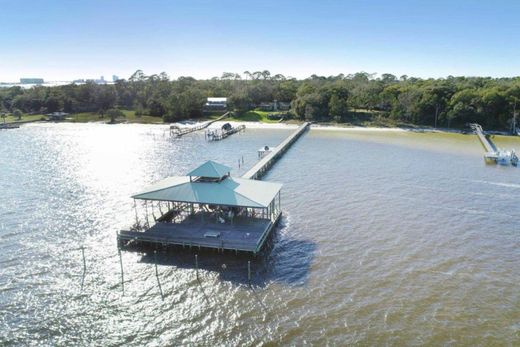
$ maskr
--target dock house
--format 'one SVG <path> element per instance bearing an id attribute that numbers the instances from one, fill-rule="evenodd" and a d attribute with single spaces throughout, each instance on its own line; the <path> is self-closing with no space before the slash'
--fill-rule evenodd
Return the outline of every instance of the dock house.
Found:
<path id="1" fill-rule="evenodd" d="M 136 206 L 136 225 L 131 229 L 118 232 L 118 247 L 123 248 L 136 244 L 145 244 L 155 246 L 175 246 L 206 248 L 247 252 L 258 253 L 281 216 L 281 184 L 250 179 L 233 177 L 230 174 L 231 168 L 213 161 L 208 161 L 183 176 L 169 177 L 153 184 L 133 196 L 134 201 L 139 202 L 146 208 L 145 222 L 140 223 Z M 149 210 L 155 223 L 151 226 Z M 155 212 L 160 216 L 156 219 Z"/>

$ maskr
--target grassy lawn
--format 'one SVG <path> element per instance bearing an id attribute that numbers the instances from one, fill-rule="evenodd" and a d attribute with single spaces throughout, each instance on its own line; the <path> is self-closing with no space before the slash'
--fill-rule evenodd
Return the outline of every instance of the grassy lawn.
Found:
<path id="1" fill-rule="evenodd" d="M 11 115 L 7 116 L 5 119 L 6 123 L 21 122 L 29 122 L 33 121 L 46 120 L 46 116 L 41 114 L 36 114 L 38 115 L 23 115 L 20 121 L 18 118 Z M 0 122 L 3 123 L 4 119 L 0 117 Z"/>
<path id="2" fill-rule="evenodd" d="M 226 119 L 233 121 L 247 121 L 252 122 L 273 123 L 277 123 L 280 121 L 278 120 L 272 120 L 267 117 L 268 114 L 277 113 L 287 113 L 285 112 L 271 112 L 252 110 L 254 111 L 249 111 L 238 115 L 232 116 Z"/>
<path id="3" fill-rule="evenodd" d="M 118 122 L 139 123 L 148 124 L 159 123 L 163 123 L 163 119 L 161 117 L 143 116 L 139 117 L 135 115 L 135 111 L 131 110 L 121 110 L 126 117 L 117 119 Z M 83 123 L 90 122 L 109 122 L 110 118 L 106 115 L 102 118 L 98 113 L 90 112 L 86 112 L 84 113 L 79 113 L 73 114 L 69 116 L 71 122 Z"/>

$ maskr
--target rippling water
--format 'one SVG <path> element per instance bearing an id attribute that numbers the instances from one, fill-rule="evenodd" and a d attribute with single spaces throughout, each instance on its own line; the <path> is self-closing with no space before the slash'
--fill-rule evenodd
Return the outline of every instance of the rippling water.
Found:
<path id="1" fill-rule="evenodd" d="M 122 296 L 115 232 L 130 225 L 134 217 L 130 195 L 145 185 L 168 175 L 182 174 L 208 158 L 232 166 L 236 176 L 256 162 L 256 150 L 264 144 L 277 145 L 291 130 L 249 130 L 220 142 L 206 143 L 202 134 L 194 134 L 179 140 L 170 139 L 162 126 L 116 125 L 35 124 L 0 133 L 0 345 L 101 345 L 108 346 L 175 345 L 350 344 L 373 345 L 520 345 L 520 168 L 484 165 L 480 146 L 474 136 L 406 133 L 310 131 L 275 165 L 265 179 L 283 183 L 282 204 L 285 215 L 265 254 L 253 261 L 253 286 L 247 286 L 247 257 L 201 252 L 199 276 L 197 281 L 192 252 L 182 251 L 157 255 L 158 284 L 153 254 L 123 253 L 125 292 Z M 83 276 L 82 256 L 78 247 L 84 245 L 88 272 Z M 520 141 L 508 140 L 507 146 L 520 149 Z M 243 157 L 246 165 L 238 169 L 238 159 Z"/>

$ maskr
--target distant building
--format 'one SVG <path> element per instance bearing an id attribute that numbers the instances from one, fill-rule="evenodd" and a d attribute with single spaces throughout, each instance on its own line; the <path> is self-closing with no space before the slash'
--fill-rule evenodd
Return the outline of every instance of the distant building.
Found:
<path id="1" fill-rule="evenodd" d="M 268 102 L 263 102 L 262 104 L 261 102 L 259 106 L 258 104 L 258 108 L 263 111 L 273 111 L 274 109 L 274 103 Z"/>
<path id="2" fill-rule="evenodd" d="M 50 121 L 61 121 L 65 120 L 65 117 L 69 115 L 69 113 L 63 112 L 51 112 L 53 113 L 46 114 L 46 115 Z"/>
<path id="3" fill-rule="evenodd" d="M 210 97 L 206 99 L 208 100 L 207 101 L 204 106 L 204 111 L 206 112 L 219 111 L 223 111 L 227 110 L 227 98 L 225 97 Z"/>
<path id="4" fill-rule="evenodd" d="M 259 109 L 263 111 L 286 111 L 290 110 L 291 105 L 290 102 L 281 102 L 279 101 L 275 100 L 272 102 L 264 102 L 259 105 L 258 106 Z"/>
<path id="5" fill-rule="evenodd" d="M 44 79 L 40 78 L 20 78 L 20 83 L 23 84 L 42 84 L 44 83 Z"/>
<path id="6" fill-rule="evenodd" d="M 112 81 L 115 82 L 120 79 L 119 78 L 117 75 L 113 75 L 112 77 Z"/>

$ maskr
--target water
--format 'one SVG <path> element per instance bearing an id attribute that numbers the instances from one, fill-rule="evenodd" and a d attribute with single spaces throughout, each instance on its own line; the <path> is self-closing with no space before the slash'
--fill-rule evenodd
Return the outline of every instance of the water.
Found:
<path id="1" fill-rule="evenodd" d="M 484 165 L 480 146 L 475 136 L 404 133 L 311 131 L 302 137 L 264 179 L 283 183 L 282 202 L 284 217 L 266 253 L 253 262 L 253 286 L 247 286 L 247 257 L 200 253 L 199 281 L 195 275 L 193 253 L 186 251 L 158 255 L 157 264 L 163 298 L 155 274 L 153 255 L 124 252 L 125 292 L 122 296 L 115 231 L 128 226 L 134 218 L 130 195 L 149 183 L 169 175 L 182 174 L 209 158 L 233 167 L 236 176 L 256 162 L 256 150 L 263 145 L 277 145 L 291 130 L 249 130 L 220 142 L 206 143 L 202 134 L 193 134 L 179 140 L 171 140 L 163 126 L 127 125 L 36 124 L 0 133 L 0 345 L 102 345 L 106 346 L 213 345 L 325 345 L 520 345 L 520 235 L 519 220 L 520 168 Z M 80 245 L 85 245 L 87 272 L 84 277 Z M 507 146 L 520 149 L 520 141 L 508 139 Z M 238 170 L 238 159 L 244 156 L 245 166 Z"/>

